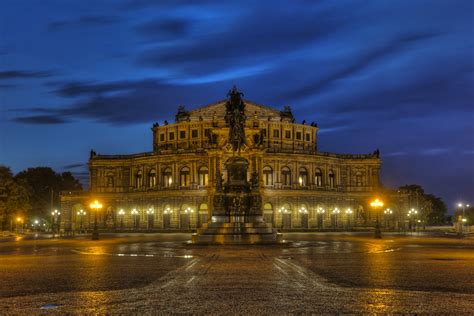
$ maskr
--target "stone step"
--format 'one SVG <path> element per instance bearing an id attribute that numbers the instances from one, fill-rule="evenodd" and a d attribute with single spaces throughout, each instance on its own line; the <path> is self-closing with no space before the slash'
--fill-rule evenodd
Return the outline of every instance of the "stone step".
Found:
<path id="1" fill-rule="evenodd" d="M 226 235 L 222 234 L 212 235 L 207 235 L 192 234 L 192 242 L 196 244 L 272 244 L 276 243 L 281 242 L 282 236 L 281 234 L 236 234 Z"/>
<path id="2" fill-rule="evenodd" d="M 198 234 L 269 234 L 276 233 L 276 230 L 270 227 L 253 228 L 253 227 L 234 228 L 224 227 L 219 227 L 215 228 L 212 228 L 198 229 Z"/>

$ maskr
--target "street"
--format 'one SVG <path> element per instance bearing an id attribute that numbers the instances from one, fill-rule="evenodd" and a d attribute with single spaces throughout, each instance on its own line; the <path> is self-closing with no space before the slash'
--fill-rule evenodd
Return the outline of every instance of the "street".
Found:
<path id="1" fill-rule="evenodd" d="M 5 241 L 0 243 L 0 314 L 11 313 L 27 314 L 36 313 L 130 313 L 159 311 L 172 313 L 253 313 L 274 314 L 307 312 L 322 313 L 471 313 L 474 309 L 474 239 L 387 235 L 381 240 L 374 239 L 368 234 L 332 233 L 290 233 L 283 236 L 287 244 L 268 246 L 200 246 L 185 244 L 190 238 L 190 234 L 153 234 L 141 236 L 104 236 L 97 242 L 87 238 L 67 239 L 38 239 Z"/>

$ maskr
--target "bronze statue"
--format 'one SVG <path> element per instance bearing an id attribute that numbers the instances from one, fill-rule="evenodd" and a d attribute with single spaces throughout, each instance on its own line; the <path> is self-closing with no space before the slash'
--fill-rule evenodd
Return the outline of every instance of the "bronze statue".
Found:
<path id="1" fill-rule="evenodd" d="M 226 113 L 225 118 L 226 122 L 229 126 L 229 142 L 232 146 L 234 152 L 236 151 L 240 154 L 241 145 L 245 144 L 245 119 L 246 121 L 245 112 L 245 104 L 242 99 L 243 93 L 239 92 L 235 86 L 228 92 L 229 99 L 226 103 Z"/>

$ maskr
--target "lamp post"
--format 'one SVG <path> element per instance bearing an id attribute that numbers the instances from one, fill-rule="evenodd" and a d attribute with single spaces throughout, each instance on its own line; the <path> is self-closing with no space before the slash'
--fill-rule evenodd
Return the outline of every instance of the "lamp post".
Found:
<path id="1" fill-rule="evenodd" d="M 464 227 L 467 220 L 465 216 L 465 210 L 466 206 L 468 209 L 470 205 L 469 204 L 465 204 L 459 203 L 458 206 L 460 208 L 462 208 L 462 212 L 461 225 L 461 234 L 465 233 L 464 232 Z"/>
<path id="2" fill-rule="evenodd" d="M 86 212 L 82 209 L 77 212 L 77 215 L 80 219 L 80 226 L 79 233 L 82 233 L 83 229 L 83 218 L 86 214 Z"/>
<path id="3" fill-rule="evenodd" d="M 16 232 L 19 233 L 19 224 L 21 228 L 22 225 L 21 225 L 23 221 L 22 217 L 17 217 L 16 222 Z"/>
<path id="4" fill-rule="evenodd" d="M 321 230 L 323 227 L 323 218 L 325 211 L 323 208 L 319 207 L 317 209 L 318 222 L 318 226 Z"/>
<path id="5" fill-rule="evenodd" d="M 287 211 L 285 207 L 283 207 L 279 209 L 279 213 L 281 213 L 281 229 L 283 229 L 283 223 L 284 225 L 283 220 L 284 214 L 288 212 Z"/>
<path id="6" fill-rule="evenodd" d="M 138 212 L 134 207 L 134 210 L 133 208 L 131 212 L 133 219 L 134 225 L 134 229 L 138 229 Z"/>
<path id="7" fill-rule="evenodd" d="M 148 229 L 154 228 L 152 227 L 153 225 L 152 223 L 154 211 L 152 208 L 149 208 L 146 212 L 148 216 L 147 221 L 147 223 Z"/>
<path id="8" fill-rule="evenodd" d="M 369 204 L 375 210 L 376 214 L 376 225 L 374 234 L 374 238 L 378 239 L 382 238 L 382 237 L 379 220 L 379 214 L 378 209 L 382 207 L 383 207 L 384 203 L 377 198 Z"/>
<path id="9" fill-rule="evenodd" d="M 299 213 L 301 214 L 301 226 L 302 228 L 306 228 L 307 230 L 308 226 L 308 223 L 307 218 L 308 210 L 304 207 L 303 207 L 299 209 Z M 303 224 L 303 215 L 306 218 Z M 304 223 L 306 227 L 303 227 L 303 225 Z"/>
<path id="10" fill-rule="evenodd" d="M 388 209 L 384 210 L 385 224 L 386 227 L 388 227 L 390 222 L 390 218 L 393 212 L 390 208 L 386 208 Z"/>
<path id="11" fill-rule="evenodd" d="M 352 216 L 353 212 L 349 207 L 345 212 L 346 213 L 347 221 L 347 227 L 349 231 L 351 228 L 351 224 L 350 217 Z"/>
<path id="12" fill-rule="evenodd" d="M 100 210 L 102 208 L 102 204 L 100 204 L 96 199 L 94 202 L 90 204 L 90 208 L 94 211 L 94 226 L 92 236 L 92 240 L 97 240 L 99 239 L 99 235 L 97 223 L 97 214 Z"/>
<path id="13" fill-rule="evenodd" d="M 334 228 L 336 228 L 338 227 L 338 215 L 340 212 L 340 210 L 336 207 L 332 212 L 334 216 L 335 220 L 334 225 L 335 223 Z"/>
<path id="14" fill-rule="evenodd" d="M 413 208 L 407 212 L 409 213 L 408 214 L 410 226 L 410 230 L 411 232 L 414 225 L 413 224 L 414 222 L 416 226 L 416 218 L 418 211 Z"/>
<path id="15" fill-rule="evenodd" d="M 51 213 L 52 215 L 52 227 L 53 239 L 55 236 L 55 234 L 58 224 L 57 224 L 59 216 L 61 213 L 56 209 Z"/>
<path id="16" fill-rule="evenodd" d="M 123 209 L 120 209 L 118 213 L 118 214 L 120 218 L 120 229 L 123 229 L 123 220 L 125 213 Z"/>

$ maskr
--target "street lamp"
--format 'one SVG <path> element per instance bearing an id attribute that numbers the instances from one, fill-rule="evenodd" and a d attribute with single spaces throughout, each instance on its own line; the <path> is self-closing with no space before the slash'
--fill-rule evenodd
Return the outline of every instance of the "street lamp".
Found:
<path id="1" fill-rule="evenodd" d="M 323 215 L 325 212 L 325 210 L 323 208 L 319 207 L 317 208 L 318 224 L 319 228 L 323 228 Z"/>
<path id="2" fill-rule="evenodd" d="M 462 208 L 462 212 L 461 225 L 461 235 L 464 231 L 464 226 L 467 221 L 466 217 L 465 216 L 465 210 L 466 206 L 468 208 L 471 206 L 468 204 L 464 204 L 460 203 L 459 202 L 458 207 Z"/>
<path id="3" fill-rule="evenodd" d="M 393 212 L 390 208 L 388 208 L 384 210 L 385 225 L 386 227 L 390 226 L 387 224 L 389 224 L 389 220 Z"/>
<path id="4" fill-rule="evenodd" d="M 353 212 L 349 207 L 345 212 L 346 214 L 347 220 L 347 224 L 349 230 L 351 228 L 351 224 L 350 217 L 352 216 Z"/>
<path id="5" fill-rule="evenodd" d="M 410 210 L 409 210 L 408 214 L 410 226 L 410 231 L 413 227 L 413 224 L 414 222 L 416 226 L 416 220 L 415 216 L 416 217 L 418 213 L 418 211 L 413 208 Z"/>
<path id="6" fill-rule="evenodd" d="M 55 232 L 58 225 L 57 223 L 58 221 L 59 216 L 61 213 L 56 209 L 51 213 L 52 217 L 52 227 L 53 239 L 55 236 Z"/>
<path id="7" fill-rule="evenodd" d="M 379 214 L 378 209 L 382 207 L 383 207 L 384 203 L 377 198 L 369 204 L 375 210 L 376 214 L 376 225 L 374 234 L 374 238 L 380 239 L 382 237 L 379 220 Z"/>
<path id="8" fill-rule="evenodd" d="M 131 213 L 133 217 L 134 223 L 134 228 L 137 229 L 138 229 L 138 212 L 135 208 L 133 209 L 132 209 Z"/>
<path id="9" fill-rule="evenodd" d="M 283 229 L 283 216 L 285 215 L 282 215 L 288 212 L 285 207 L 283 207 L 279 209 L 279 213 L 281 213 L 281 229 Z"/>
<path id="10" fill-rule="evenodd" d="M 340 212 L 340 210 L 336 207 L 332 212 L 334 216 L 335 220 L 335 228 L 337 228 L 338 224 L 338 215 Z"/>
<path id="11" fill-rule="evenodd" d="M 97 214 L 100 210 L 102 208 L 102 204 L 100 204 L 96 199 L 94 202 L 90 204 L 90 208 L 93 210 L 95 215 L 94 220 L 94 226 L 92 236 L 92 240 L 97 240 L 99 239 L 99 235 L 97 223 Z"/>
<path id="12" fill-rule="evenodd" d="M 22 217 L 17 217 L 16 222 L 17 220 L 16 227 L 16 232 L 19 233 L 19 227 L 18 229 L 19 225 L 21 225 L 20 227 L 22 226 L 21 223 L 22 225 L 23 220 Z"/>
<path id="13" fill-rule="evenodd" d="M 146 212 L 148 216 L 148 220 L 147 225 L 148 225 L 148 229 L 152 228 L 152 223 L 154 211 L 152 208 L 149 208 Z"/>
<path id="14" fill-rule="evenodd" d="M 83 229 L 83 218 L 86 214 L 86 212 L 82 209 L 78 211 L 77 214 L 80 219 L 80 231 L 78 232 L 82 233 Z"/>
<path id="15" fill-rule="evenodd" d="M 120 209 L 118 213 L 118 214 L 120 218 L 120 228 L 123 229 L 123 220 L 125 213 L 123 209 Z"/>

